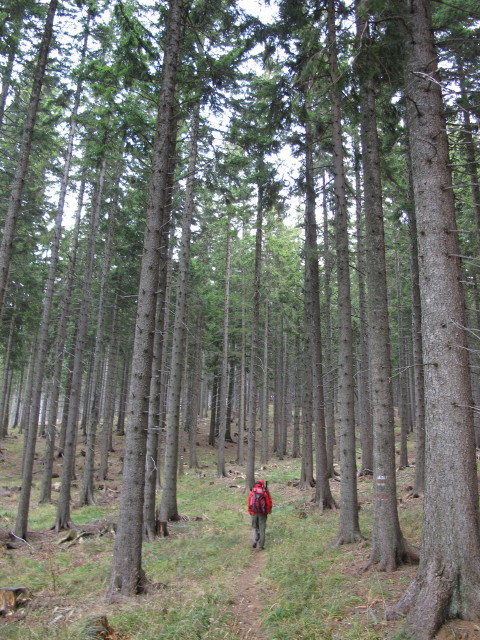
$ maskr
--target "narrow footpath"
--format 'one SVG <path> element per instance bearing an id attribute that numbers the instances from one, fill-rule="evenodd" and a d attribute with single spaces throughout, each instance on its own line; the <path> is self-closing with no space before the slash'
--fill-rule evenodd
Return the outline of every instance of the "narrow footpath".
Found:
<path id="1" fill-rule="evenodd" d="M 233 609 L 234 628 L 240 640 L 268 640 L 266 636 L 261 632 L 261 620 L 265 590 L 259 587 L 256 583 L 258 577 L 265 566 L 266 558 L 266 552 L 256 549 L 252 549 L 252 560 L 250 564 L 244 572 L 239 578 L 236 591 L 235 603 Z"/>

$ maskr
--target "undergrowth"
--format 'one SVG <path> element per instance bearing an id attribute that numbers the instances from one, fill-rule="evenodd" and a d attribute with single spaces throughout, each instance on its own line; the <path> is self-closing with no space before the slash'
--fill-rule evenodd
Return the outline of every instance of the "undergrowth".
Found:
<path id="1" fill-rule="evenodd" d="M 256 474 L 268 480 L 275 507 L 268 521 L 265 552 L 253 551 L 250 545 L 250 523 L 246 508 L 243 469 L 232 462 L 228 464 L 229 478 L 216 479 L 215 451 L 207 446 L 200 448 L 201 469 L 189 470 L 179 477 L 178 504 L 182 519 L 169 525 L 170 535 L 143 545 L 143 567 L 149 579 L 159 587 L 153 594 L 134 597 L 115 605 L 105 603 L 114 539 L 111 534 L 90 536 L 74 542 L 61 542 L 66 533 L 49 531 L 55 519 L 55 505 L 38 505 L 35 501 L 39 487 L 34 487 L 29 527 L 33 534 L 26 544 L 15 543 L 16 549 L 2 551 L 0 558 L 0 586 L 22 585 L 29 588 L 32 597 L 21 618 L 0 618 L 0 639 L 5 640 L 81 640 L 84 621 L 89 615 L 106 615 L 117 640 L 233 640 L 240 637 L 233 610 L 239 598 L 238 583 L 263 552 L 263 566 L 255 580 L 263 638 L 268 640 L 380 640 L 401 629 L 401 623 L 385 623 L 385 611 L 406 588 L 414 572 L 413 568 L 402 568 L 393 575 L 364 570 L 369 558 L 369 542 L 335 548 L 332 544 L 338 534 L 338 511 L 320 513 L 311 502 L 313 491 L 301 492 L 294 484 L 300 473 L 300 460 L 272 461 Z M 72 518 L 78 528 L 101 519 L 116 519 L 121 478 L 119 462 L 111 467 L 111 499 L 99 491 L 99 505 L 72 509 Z M 371 525 L 371 479 L 359 481 L 361 531 L 368 536 Z M 418 540 L 421 501 L 403 499 L 401 515 L 409 534 Z M 3 532 L 13 530 L 18 491 L 2 502 L 0 526 Z M 9 461 L 9 475 L 16 469 L 12 456 L 21 451 L 17 440 L 7 439 L 1 446 Z M 2 475 L 0 484 L 15 486 L 20 478 Z M 402 472 L 406 484 L 414 471 L 410 469 Z M 331 487 L 338 497 L 340 484 L 334 480 Z M 117 457 L 121 456 L 121 442 L 116 441 Z M 226 459 L 236 456 L 233 444 Z M 81 460 L 79 455 L 78 474 L 81 478 Z"/>

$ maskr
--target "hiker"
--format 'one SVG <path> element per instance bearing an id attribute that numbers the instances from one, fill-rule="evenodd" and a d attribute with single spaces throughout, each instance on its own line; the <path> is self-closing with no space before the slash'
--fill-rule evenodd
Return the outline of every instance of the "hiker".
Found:
<path id="1" fill-rule="evenodd" d="M 248 511 L 251 516 L 252 536 L 252 547 L 256 548 L 258 543 L 259 549 L 264 549 L 265 541 L 265 533 L 268 514 L 272 511 L 272 499 L 268 489 L 268 484 L 262 480 L 258 480 L 248 495 Z"/>

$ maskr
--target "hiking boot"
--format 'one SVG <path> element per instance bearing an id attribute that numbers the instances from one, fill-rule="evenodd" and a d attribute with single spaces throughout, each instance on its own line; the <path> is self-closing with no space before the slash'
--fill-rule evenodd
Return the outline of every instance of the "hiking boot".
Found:
<path id="1" fill-rule="evenodd" d="M 255 541 L 252 545 L 252 548 L 256 548 L 257 544 Z"/>

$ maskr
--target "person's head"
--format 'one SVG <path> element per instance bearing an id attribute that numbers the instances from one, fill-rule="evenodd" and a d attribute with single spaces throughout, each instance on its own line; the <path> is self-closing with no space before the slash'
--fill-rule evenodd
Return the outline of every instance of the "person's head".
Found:
<path id="1" fill-rule="evenodd" d="M 263 480 L 259 480 L 255 483 L 257 486 L 261 486 L 263 489 L 265 486 L 265 482 Z"/>

